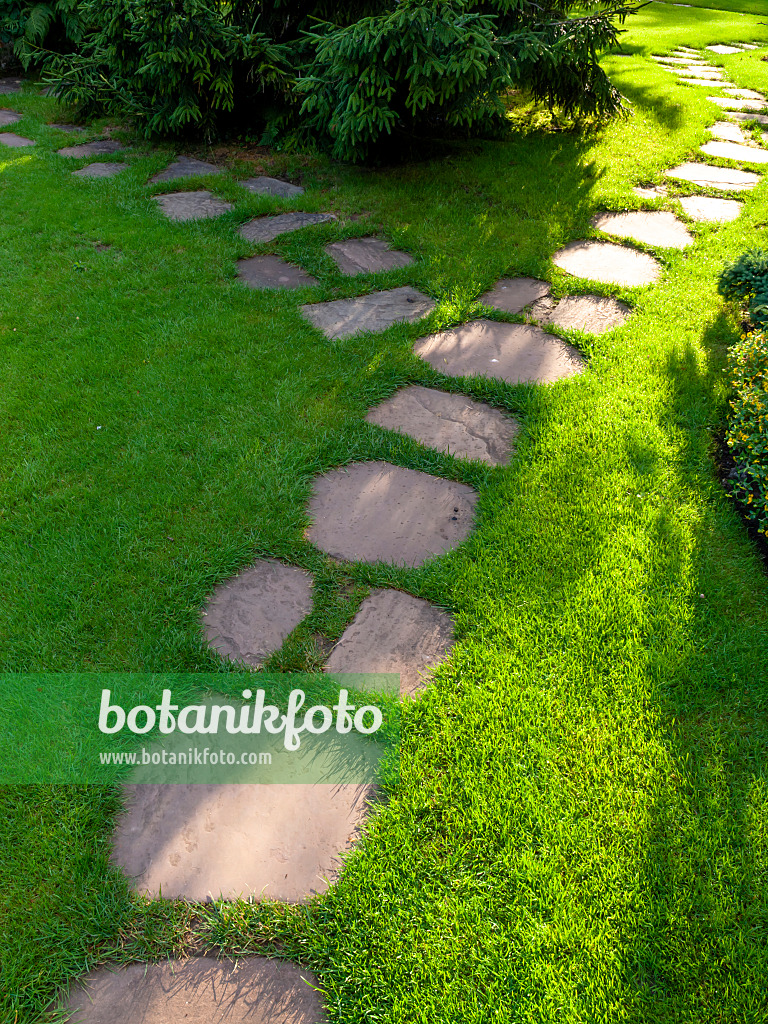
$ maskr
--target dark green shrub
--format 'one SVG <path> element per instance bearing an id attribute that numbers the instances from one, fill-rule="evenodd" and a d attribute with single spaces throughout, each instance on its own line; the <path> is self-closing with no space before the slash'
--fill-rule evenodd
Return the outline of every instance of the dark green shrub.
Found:
<path id="1" fill-rule="evenodd" d="M 730 401 L 731 412 L 725 439 L 736 461 L 736 468 L 731 477 L 731 493 L 739 501 L 747 517 L 768 538 L 768 333 L 756 331 L 745 336 L 742 341 L 732 347 L 729 353 L 729 371 L 736 396 Z"/>
<path id="2" fill-rule="evenodd" d="M 768 327 L 768 252 L 761 249 L 754 249 L 746 252 L 738 260 L 723 271 L 719 280 L 718 291 L 728 300 L 746 304 L 752 321 L 757 327 Z"/>
<path id="3" fill-rule="evenodd" d="M 10 44 L 16 57 L 26 68 L 45 51 L 72 51 L 78 47 L 83 38 L 83 22 L 81 16 L 81 0 L 52 0 L 48 3 L 40 3 L 35 0 L 0 0 L 0 43 Z"/>

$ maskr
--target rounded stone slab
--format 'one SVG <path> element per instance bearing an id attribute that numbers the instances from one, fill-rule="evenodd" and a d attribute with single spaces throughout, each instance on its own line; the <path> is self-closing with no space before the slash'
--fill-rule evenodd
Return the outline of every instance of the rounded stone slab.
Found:
<path id="1" fill-rule="evenodd" d="M 515 420 L 484 404 L 474 401 L 463 395 L 451 394 L 415 385 L 399 390 L 389 399 L 368 412 L 367 422 L 408 435 L 424 445 L 457 457 L 479 460 L 492 465 L 503 465 L 508 463 L 514 447 L 514 439 L 520 429 Z"/>
<path id="2" fill-rule="evenodd" d="M 154 175 L 150 180 L 149 184 L 154 184 L 167 181 L 205 175 L 217 175 L 222 173 L 222 169 L 210 163 L 185 156 L 180 156 L 164 170 Z"/>
<path id="3" fill-rule="evenodd" d="M 572 275 L 608 284 L 614 284 L 626 286 L 644 286 L 655 282 L 661 277 L 661 266 L 655 259 L 644 253 L 608 242 L 595 240 L 578 240 L 570 243 L 552 256 L 554 264 Z"/>
<path id="4" fill-rule="evenodd" d="M 333 260 L 341 272 L 348 275 L 383 272 L 408 266 L 414 263 L 413 258 L 407 253 L 391 249 L 385 240 L 374 237 L 364 237 L 333 243 L 325 247 L 325 251 Z"/>
<path id="5" fill-rule="evenodd" d="M 491 290 L 481 295 L 479 301 L 483 304 L 515 315 L 536 301 L 549 295 L 550 286 L 547 282 L 528 277 L 501 279 Z"/>
<path id="6" fill-rule="evenodd" d="M 306 227 L 337 220 L 334 214 L 293 212 L 271 216 L 265 216 L 256 218 L 242 225 L 237 233 L 247 241 L 265 243 L 273 240 L 280 235 L 302 229 Z"/>
<path id="7" fill-rule="evenodd" d="M 192 957 L 183 961 L 165 960 L 156 964 L 134 963 L 118 968 L 100 967 L 88 974 L 73 987 L 64 1005 L 74 1024 L 322 1024 L 326 1019 L 317 989 L 320 983 L 312 973 L 295 965 L 266 957 L 250 956 L 233 961 L 204 957 Z"/>
<path id="8" fill-rule="evenodd" d="M 110 155 L 124 150 L 122 144 L 113 140 L 101 140 L 62 148 L 57 151 L 59 156 L 75 158 L 87 156 Z"/>
<path id="9" fill-rule="evenodd" d="M 535 305 L 530 315 L 540 323 L 556 326 L 564 330 L 577 330 L 596 335 L 601 335 L 624 322 L 631 314 L 631 307 L 614 299 L 593 295 L 564 296 L 555 306 L 550 300 L 543 300 Z"/>
<path id="10" fill-rule="evenodd" d="M 646 244 L 662 248 L 683 248 L 693 243 L 694 239 L 683 223 L 672 213 L 665 211 L 635 211 L 616 213 L 608 212 L 592 217 L 591 225 L 598 230 L 620 237 L 629 237 Z"/>
<path id="11" fill-rule="evenodd" d="M 426 360 L 435 370 L 452 377 L 477 376 L 500 379 L 510 383 L 550 383 L 582 372 L 585 362 L 576 349 L 535 326 L 501 323 L 481 319 L 428 337 L 417 343 L 414 349 L 416 355 Z"/>
<path id="12" fill-rule="evenodd" d="M 711 141 L 701 146 L 700 150 L 706 154 L 711 156 L 754 164 L 768 163 L 768 151 L 757 148 L 726 141 Z"/>
<path id="13" fill-rule="evenodd" d="M 414 567 L 451 550 L 464 541 L 472 529 L 478 495 L 472 487 L 383 462 L 377 461 L 351 464 L 316 477 L 309 510 L 313 523 L 306 534 L 309 540 L 332 557 L 349 561 L 383 562 Z"/>
<path id="14" fill-rule="evenodd" d="M 762 100 L 729 98 L 708 96 L 707 99 L 712 102 L 727 110 L 746 111 L 761 111 L 768 105 L 768 101 Z"/>
<path id="15" fill-rule="evenodd" d="M 11 148 L 22 148 L 31 147 L 36 144 L 34 141 L 11 132 L 0 133 L 0 144 L 4 145 Z"/>
<path id="16" fill-rule="evenodd" d="M 203 611 L 202 620 L 206 640 L 222 657 L 260 667 L 269 656 L 280 648 L 286 638 L 312 609 L 312 579 L 302 570 L 271 559 L 263 559 L 227 582 L 218 586 Z"/>
<path id="17" fill-rule="evenodd" d="M 285 181 L 267 176 L 258 176 L 240 182 L 239 184 L 254 194 L 275 196 L 284 198 L 288 198 L 304 194 L 304 188 Z"/>
<path id="18" fill-rule="evenodd" d="M 689 197 L 680 197 L 679 201 L 684 211 L 691 219 L 704 221 L 725 223 L 736 219 L 742 211 L 742 204 L 736 200 L 730 200 L 701 196 L 691 196 Z"/>
<path id="19" fill-rule="evenodd" d="M 372 795 L 372 787 L 360 784 L 327 784 L 283 783 L 279 784 L 154 784 L 124 785 L 125 810 L 118 821 L 113 839 L 112 863 L 122 868 L 139 892 L 155 897 L 204 901 L 208 898 L 267 898 L 297 903 L 326 890 L 343 868 L 340 855 L 348 851 L 356 841 Z"/>
<path id="20" fill-rule="evenodd" d="M 126 169 L 126 165 L 121 163 L 113 162 L 108 163 L 102 162 L 96 162 L 87 165 L 77 171 L 71 172 L 73 176 L 88 178 L 110 178 L 120 173 Z"/>
<path id="21" fill-rule="evenodd" d="M 395 590 L 383 589 L 375 591 L 366 599 L 334 648 L 325 667 L 326 673 L 398 673 L 400 677 L 400 695 L 412 695 L 427 684 L 426 673 L 446 659 L 453 646 L 454 623 L 451 615 L 426 601 Z"/>
<path id="22" fill-rule="evenodd" d="M 0 127 L 9 126 L 16 123 L 23 118 L 21 113 L 8 109 L 0 109 Z"/>
<path id="23" fill-rule="evenodd" d="M 298 288 L 317 285 L 317 279 L 304 272 L 301 268 L 286 262 L 273 255 L 263 255 L 238 261 L 238 279 L 249 288 L 260 289 Z"/>
<path id="24" fill-rule="evenodd" d="M 166 217 L 173 221 L 184 222 L 192 220 L 214 218 L 234 208 L 233 204 L 223 201 L 208 191 L 202 190 L 191 192 L 177 192 L 153 197 L 161 208 Z"/>
<path id="25" fill-rule="evenodd" d="M 341 299 L 328 302 L 303 305 L 301 309 L 304 316 L 330 339 L 349 337 L 362 331 L 379 332 L 398 322 L 417 322 L 434 309 L 435 301 L 408 285 L 386 291 L 378 291 L 353 299 Z"/>
<path id="26" fill-rule="evenodd" d="M 667 170 L 663 173 L 669 177 L 712 188 L 731 191 L 741 191 L 753 188 L 762 180 L 758 174 L 737 169 L 726 168 L 693 162 L 689 162 Z"/>

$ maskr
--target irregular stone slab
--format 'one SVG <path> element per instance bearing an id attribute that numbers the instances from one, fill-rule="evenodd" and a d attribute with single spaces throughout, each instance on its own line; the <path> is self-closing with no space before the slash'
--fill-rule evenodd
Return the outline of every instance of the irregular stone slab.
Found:
<path id="1" fill-rule="evenodd" d="M 11 148 L 22 148 L 31 147 L 36 144 L 34 141 L 10 132 L 0 133 L 0 143 Z"/>
<path id="2" fill-rule="evenodd" d="M 484 320 L 478 320 L 419 340 L 414 349 L 415 354 L 424 359 L 436 370 L 448 376 L 481 376 L 500 379 L 512 384 L 521 383 L 550 383 L 582 372 L 585 362 L 576 349 L 535 326 L 503 323 Z"/>
<path id="3" fill-rule="evenodd" d="M 383 562 L 418 567 L 428 559 L 448 552 L 464 541 L 472 529 L 478 494 L 469 486 L 384 462 L 377 461 L 351 464 L 316 477 L 308 512 L 313 522 L 306 535 L 309 540 L 332 557 L 349 561 Z"/>
<path id="4" fill-rule="evenodd" d="M 613 243 L 595 240 L 580 240 L 569 243 L 552 257 L 555 265 L 573 275 L 604 283 L 628 286 L 640 286 L 653 283 L 661 277 L 661 265 L 649 255 Z"/>
<path id="5" fill-rule="evenodd" d="M 737 88 L 724 88 L 722 91 L 728 95 L 736 98 L 760 100 L 765 106 L 768 102 L 763 94 L 753 90 Z"/>
<path id="6" fill-rule="evenodd" d="M 716 97 L 708 96 L 707 99 L 712 102 L 727 110 L 746 111 L 761 111 L 768 105 L 768 101 L 761 100 L 747 99 L 740 100 L 734 98 Z"/>
<path id="7" fill-rule="evenodd" d="M 494 288 L 480 296 L 479 301 L 483 304 L 513 314 L 521 313 L 524 308 L 550 294 L 550 285 L 544 281 L 528 277 L 500 279 Z"/>
<path id="8" fill-rule="evenodd" d="M 122 144 L 113 140 L 101 140 L 62 148 L 57 151 L 59 156 L 76 158 L 79 157 L 101 155 L 110 155 L 125 150 Z"/>
<path id="9" fill-rule="evenodd" d="M 387 241 L 374 237 L 364 237 L 333 243 L 325 247 L 325 251 L 334 261 L 341 272 L 348 275 L 383 272 L 411 265 L 415 260 L 407 253 L 391 249 Z"/>
<path id="10" fill-rule="evenodd" d="M 679 202 L 688 216 L 695 220 L 726 223 L 736 219 L 742 211 L 742 204 L 735 200 L 730 200 L 700 196 L 692 196 L 688 197 L 680 197 Z"/>
<path id="11" fill-rule="evenodd" d="M 256 218 L 242 225 L 238 233 L 247 240 L 252 242 L 265 243 L 271 241 L 280 235 L 302 229 L 306 227 L 337 220 L 334 214 L 293 212 L 274 216 L 265 216 Z"/>
<path id="12" fill-rule="evenodd" d="M 21 113 L 8 109 L 0 109 L 0 127 L 9 126 L 16 123 L 23 118 Z"/>
<path id="13" fill-rule="evenodd" d="M 88 178 L 107 178 L 112 177 L 122 172 L 126 168 L 125 164 L 114 162 L 109 163 L 103 162 L 96 162 L 83 167 L 76 171 L 72 172 L 73 176 Z"/>
<path id="14" fill-rule="evenodd" d="M 591 225 L 598 230 L 620 237 L 629 237 L 647 244 L 664 248 L 683 248 L 693 243 L 694 239 L 683 223 L 672 212 L 662 211 L 633 211 L 629 212 L 599 214 L 592 218 Z"/>
<path id="15" fill-rule="evenodd" d="M 545 299 L 533 306 L 531 317 L 540 323 L 557 326 L 564 330 L 576 330 L 600 336 L 622 323 L 631 315 L 631 307 L 614 299 L 593 295 L 564 296 L 555 306 L 551 299 Z"/>
<path id="16" fill-rule="evenodd" d="M 119 968 L 101 967 L 94 970 L 73 987 L 64 1006 L 76 1024 L 227 1024 L 322 1024 L 326 1019 L 318 992 L 319 982 L 311 972 L 289 963 L 256 955 L 235 961 L 201 957 L 152 964 L 134 963 Z"/>
<path id="17" fill-rule="evenodd" d="M 234 208 L 232 203 L 223 201 L 208 191 L 202 190 L 191 192 L 177 192 L 153 197 L 164 213 L 170 220 L 182 222 L 199 219 L 207 219 L 214 218 Z"/>
<path id="18" fill-rule="evenodd" d="M 729 122 L 725 122 L 721 121 L 714 124 L 708 129 L 712 135 L 721 140 L 743 144 L 745 143 L 746 138 L 742 130 L 736 125 Z"/>
<path id="19" fill-rule="evenodd" d="M 217 175 L 222 173 L 222 169 L 210 163 L 185 156 L 180 156 L 164 170 L 154 175 L 150 180 L 149 184 L 154 184 L 167 181 L 205 175 Z"/>
<path id="20" fill-rule="evenodd" d="M 383 428 L 406 434 L 427 446 L 457 457 L 480 460 L 493 465 L 503 465 L 508 463 L 519 427 L 516 421 L 497 410 L 461 395 L 449 393 L 414 385 L 396 392 L 391 398 L 369 411 L 366 420 Z"/>
<path id="21" fill-rule="evenodd" d="M 238 278 L 248 287 L 256 289 L 298 288 L 317 285 L 319 283 L 317 279 L 307 274 L 300 268 L 271 255 L 264 255 L 238 261 Z"/>
<path id="22" fill-rule="evenodd" d="M 711 141 L 701 146 L 700 150 L 706 154 L 716 157 L 755 164 L 760 163 L 768 163 L 768 152 L 758 148 L 725 141 Z"/>
<path id="23" fill-rule="evenodd" d="M 682 77 L 678 79 L 679 83 L 688 85 L 701 87 L 704 86 L 711 87 L 713 84 L 713 78 L 702 79 L 691 77 Z"/>
<path id="24" fill-rule="evenodd" d="M 354 619 L 335 646 L 325 667 L 326 673 L 400 673 L 400 695 L 411 695 L 424 688 L 428 681 L 424 674 L 445 660 L 452 648 L 454 624 L 451 615 L 426 601 L 395 590 L 383 589 L 375 591 L 364 600 Z"/>
<path id="25" fill-rule="evenodd" d="M 16 77 L 6 76 L 1 78 L 0 79 L 0 94 L 10 94 L 20 92 L 23 79 Z"/>
<path id="26" fill-rule="evenodd" d="M 363 331 L 381 332 L 398 321 L 417 322 L 434 309 L 435 301 L 409 286 L 376 292 L 353 299 L 344 299 L 321 303 L 303 305 L 301 309 L 303 314 L 330 339 L 348 337 Z"/>
<path id="27" fill-rule="evenodd" d="M 721 44 L 705 46 L 707 50 L 723 55 L 735 54 L 740 52 L 740 47 L 732 46 Z"/>
<path id="28" fill-rule="evenodd" d="M 660 196 L 665 196 L 669 193 L 667 189 L 664 185 L 646 187 L 638 186 L 632 188 L 633 193 L 642 198 L 656 198 Z"/>
<path id="29" fill-rule="evenodd" d="M 279 179 L 266 176 L 258 176 L 240 182 L 239 184 L 254 194 L 275 196 L 284 198 L 288 198 L 304 194 L 304 188 Z"/>
<path id="30" fill-rule="evenodd" d="M 664 172 L 666 176 L 721 190 L 729 190 L 740 191 L 754 188 L 761 180 L 760 176 L 754 173 L 735 169 L 718 167 L 701 163 L 688 162 Z"/>
<path id="31" fill-rule="evenodd" d="M 302 570 L 271 559 L 263 559 L 215 589 L 202 614 L 202 623 L 207 643 L 223 657 L 259 668 L 281 646 L 286 638 L 312 609 L 312 579 Z"/>
<path id="32" fill-rule="evenodd" d="M 768 115 L 764 115 L 757 113 L 745 113 L 733 111 L 729 111 L 730 118 L 741 123 L 754 121 L 762 125 L 768 125 Z"/>
<path id="33" fill-rule="evenodd" d="M 49 123 L 49 127 L 54 128 L 55 130 L 70 134 L 81 134 L 85 129 L 82 127 L 70 124 L 56 123 Z"/>
<path id="34" fill-rule="evenodd" d="M 690 63 L 688 56 L 671 56 L 651 55 L 651 59 L 657 62 L 672 65 L 686 65 Z"/>

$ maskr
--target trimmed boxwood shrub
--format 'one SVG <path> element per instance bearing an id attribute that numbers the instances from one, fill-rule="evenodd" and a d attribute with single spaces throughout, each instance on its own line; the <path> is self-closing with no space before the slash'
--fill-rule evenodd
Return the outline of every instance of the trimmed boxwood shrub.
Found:
<path id="1" fill-rule="evenodd" d="M 729 354 L 729 372 L 735 394 L 730 403 L 731 409 L 726 435 L 726 441 L 736 461 L 736 468 L 731 478 L 731 495 L 739 501 L 748 519 L 753 522 L 759 531 L 768 537 L 768 332 L 754 331 L 745 335 L 743 339 L 731 348 Z"/>

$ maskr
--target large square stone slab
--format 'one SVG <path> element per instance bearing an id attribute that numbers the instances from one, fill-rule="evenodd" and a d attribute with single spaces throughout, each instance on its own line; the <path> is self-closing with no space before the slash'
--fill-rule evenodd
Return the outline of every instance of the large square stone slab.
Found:
<path id="1" fill-rule="evenodd" d="M 126 169 L 126 165 L 122 163 L 112 162 L 108 163 L 104 162 L 96 162 L 83 167 L 76 171 L 72 172 L 73 176 L 88 178 L 110 178 L 120 173 Z"/>
<path id="2" fill-rule="evenodd" d="M 322 1024 L 326 1019 L 318 992 L 319 982 L 311 972 L 280 960 L 248 955 L 235 961 L 193 956 L 183 961 L 165 960 L 158 963 L 134 963 L 117 968 L 105 966 L 95 969 L 73 987 L 65 1004 L 73 1024 Z"/>
<path id="3" fill-rule="evenodd" d="M 222 173 L 222 168 L 207 162 L 181 155 L 164 170 L 154 175 L 150 180 L 150 184 L 154 184 L 167 181 L 205 175 L 217 175 Z"/>
<path id="4" fill-rule="evenodd" d="M 0 144 L 4 145 L 11 148 L 22 148 L 31 147 L 36 144 L 34 141 L 10 132 L 0 133 Z"/>
<path id="5" fill-rule="evenodd" d="M 288 288 L 292 289 L 317 285 L 319 280 L 304 272 L 301 268 L 286 262 L 273 255 L 264 255 L 238 261 L 238 279 L 248 287 L 255 289 L 271 289 Z"/>
<path id="6" fill-rule="evenodd" d="M 742 204 L 735 200 L 730 200 L 701 196 L 692 196 L 688 197 L 682 197 L 678 200 L 686 214 L 694 220 L 725 223 L 736 219 L 742 211 Z"/>
<path id="7" fill-rule="evenodd" d="M 125 150 L 122 144 L 113 140 L 99 140 L 97 141 L 62 148 L 57 151 L 60 156 L 64 157 L 77 158 L 86 156 L 109 155 Z"/>
<path id="8" fill-rule="evenodd" d="M 762 100 L 729 98 L 708 96 L 707 99 L 712 102 L 727 110 L 746 111 L 762 111 L 768 104 L 768 102 Z"/>
<path id="9" fill-rule="evenodd" d="M 768 163 L 768 151 L 757 148 L 726 141 L 712 141 L 700 146 L 701 151 L 708 155 L 725 159 L 756 164 Z"/>
<path id="10" fill-rule="evenodd" d="M 351 464 L 316 477 L 309 509 L 313 523 L 306 534 L 309 540 L 332 557 L 349 561 L 384 562 L 408 566 L 417 566 L 458 546 L 472 530 L 478 494 L 469 486 L 384 462 L 366 462 Z"/>
<path id="11" fill-rule="evenodd" d="M 258 176 L 240 182 L 240 185 L 255 194 L 289 198 L 304 194 L 304 188 L 279 179 L 267 176 Z"/>
<path id="12" fill-rule="evenodd" d="M 22 118 L 22 114 L 9 109 L 0 109 L 0 127 L 5 127 L 16 123 Z"/>
<path id="13" fill-rule="evenodd" d="M 501 379 L 509 383 L 549 383 L 578 374 L 584 369 L 584 361 L 576 349 L 535 326 L 501 323 L 481 319 L 428 337 L 418 342 L 414 348 L 415 354 L 424 359 L 437 371 L 452 377 L 479 376 Z"/>
<path id="14" fill-rule="evenodd" d="M 564 296 L 555 306 L 551 299 L 544 299 L 534 305 L 531 311 L 531 317 L 540 323 L 557 326 L 564 330 L 577 330 L 596 335 L 600 335 L 623 323 L 631 314 L 631 307 L 614 299 L 595 295 Z"/>
<path id="15" fill-rule="evenodd" d="M 593 217 L 591 221 L 593 228 L 620 237 L 629 237 L 646 244 L 662 248 L 683 248 L 693 243 L 694 239 L 684 224 L 672 213 L 665 211 L 634 211 L 617 213 L 607 212 Z"/>
<path id="16" fill-rule="evenodd" d="M 379 332 L 398 322 L 417 322 L 434 309 L 435 301 L 408 285 L 386 291 L 379 291 L 353 299 L 343 299 L 322 303 L 302 305 L 301 309 L 304 316 L 330 339 L 348 337 L 363 331 Z"/>
<path id="17" fill-rule="evenodd" d="M 264 216 L 256 218 L 242 225 L 238 233 L 246 240 L 257 243 L 265 243 L 273 240 L 280 235 L 302 229 L 306 227 L 337 220 L 334 214 L 294 212 L 272 216 Z"/>
<path id="18" fill-rule="evenodd" d="M 481 295 L 479 301 L 483 304 L 513 314 L 521 313 L 526 307 L 550 294 L 550 286 L 547 282 L 528 277 L 502 278 L 491 290 Z"/>
<path id="19" fill-rule="evenodd" d="M 199 191 L 170 193 L 154 197 L 166 217 L 173 221 L 184 222 L 192 220 L 214 218 L 234 208 L 232 204 L 224 201 L 207 191 Z"/>
<path id="20" fill-rule="evenodd" d="M 727 191 L 740 191 L 754 188 L 762 180 L 758 174 L 737 169 L 719 167 L 700 163 L 688 162 L 664 172 L 666 176 L 693 183 L 699 185 Z"/>
<path id="21" fill-rule="evenodd" d="M 286 638 L 312 609 L 312 579 L 302 570 L 271 559 L 263 559 L 231 580 L 218 586 L 203 611 L 202 621 L 207 643 L 223 657 L 259 667 L 280 647 Z"/>
<path id="22" fill-rule="evenodd" d="M 387 241 L 375 237 L 364 237 L 333 243 L 325 247 L 325 251 L 333 260 L 341 272 L 348 275 L 383 272 L 414 264 L 413 258 L 407 253 L 391 249 Z"/>
<path id="23" fill-rule="evenodd" d="M 366 421 L 384 428 L 406 434 L 424 445 L 460 458 L 475 459 L 494 465 L 508 464 L 514 445 L 514 439 L 519 431 L 519 426 L 514 419 L 482 403 L 474 401 L 463 395 L 453 394 L 413 385 L 396 392 L 391 398 L 369 411 Z"/>
<path id="24" fill-rule="evenodd" d="M 451 615 L 426 601 L 395 590 L 376 590 L 364 600 L 357 614 L 333 649 L 325 669 L 329 673 L 400 673 L 400 695 L 412 695 L 427 684 L 425 673 L 446 659 L 453 646 L 453 620 Z"/>
<path id="25" fill-rule="evenodd" d="M 642 286 L 657 282 L 661 275 L 661 265 L 650 256 L 630 248 L 603 241 L 591 240 L 578 240 L 570 243 L 552 256 L 554 264 L 572 275 L 604 283 L 628 286 Z"/>

